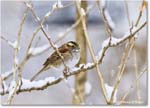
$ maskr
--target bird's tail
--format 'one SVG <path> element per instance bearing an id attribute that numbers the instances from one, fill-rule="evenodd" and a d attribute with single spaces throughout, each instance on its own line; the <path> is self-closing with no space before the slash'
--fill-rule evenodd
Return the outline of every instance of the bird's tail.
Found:
<path id="1" fill-rule="evenodd" d="M 45 67 L 44 67 L 38 71 L 30 80 L 31 81 L 33 81 L 43 70 L 44 72 Z"/>

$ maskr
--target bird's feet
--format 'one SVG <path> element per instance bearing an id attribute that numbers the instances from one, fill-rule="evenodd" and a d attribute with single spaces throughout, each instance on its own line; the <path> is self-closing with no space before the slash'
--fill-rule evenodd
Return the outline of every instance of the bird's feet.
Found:
<path id="1" fill-rule="evenodd" d="M 70 68 L 66 66 L 64 69 L 63 74 L 66 79 L 67 77 L 68 76 L 70 72 Z"/>

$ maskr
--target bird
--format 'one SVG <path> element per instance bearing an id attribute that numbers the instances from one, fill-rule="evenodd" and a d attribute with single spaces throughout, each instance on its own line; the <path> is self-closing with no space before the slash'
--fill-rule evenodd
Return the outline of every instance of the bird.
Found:
<path id="1" fill-rule="evenodd" d="M 48 70 L 53 67 L 56 68 L 62 69 L 63 68 L 65 69 L 66 67 L 64 66 L 67 66 L 67 68 L 71 68 L 73 67 L 79 62 L 80 58 L 80 48 L 78 43 L 74 41 L 71 41 L 67 42 L 62 45 L 58 48 L 58 52 L 56 50 L 48 57 L 44 63 L 42 68 L 29 80 L 31 81 L 35 80 L 38 75 L 43 72 L 47 70 Z M 58 54 L 59 51 L 60 55 Z M 59 56 L 61 55 L 62 57 Z M 62 59 L 63 57 L 63 61 Z"/>

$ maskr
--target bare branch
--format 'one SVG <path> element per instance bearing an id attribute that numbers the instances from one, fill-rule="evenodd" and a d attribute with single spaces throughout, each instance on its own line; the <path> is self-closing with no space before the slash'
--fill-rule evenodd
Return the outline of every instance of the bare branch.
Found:
<path id="1" fill-rule="evenodd" d="M 144 71 L 139 74 L 138 77 L 137 76 L 135 82 L 134 80 L 130 87 L 126 92 L 121 99 L 122 100 L 118 103 L 121 104 L 122 104 L 130 92 L 132 88 L 133 89 L 134 88 L 136 84 L 145 72 L 147 72 L 147 68 L 145 68 Z"/>
<path id="2" fill-rule="evenodd" d="M 17 82 L 16 80 L 16 75 L 18 64 L 18 60 L 17 55 L 20 48 L 20 43 L 21 35 L 23 27 L 23 25 L 27 16 L 28 10 L 28 8 L 27 8 L 24 13 L 23 18 L 22 16 L 21 22 L 19 26 L 18 35 L 17 40 L 17 44 L 15 49 L 14 50 L 14 60 L 13 75 L 13 81 L 15 81 L 16 81 L 16 84 L 14 86 L 12 90 L 9 94 L 9 96 L 7 102 L 9 104 L 11 104 L 11 102 L 16 93 L 17 88 L 19 88 L 21 84 L 22 75 L 22 71 L 19 71 L 18 73 L 18 77 Z"/>
<path id="3" fill-rule="evenodd" d="M 86 88 L 85 86 L 87 78 L 87 73 L 85 72 L 81 72 L 81 73 L 76 75 L 75 78 L 75 91 L 73 95 L 72 102 L 74 104 L 78 104 L 76 105 L 83 104 L 85 101 L 85 94 Z M 80 47 L 80 59 L 77 65 L 75 66 L 79 66 L 81 64 L 85 64 L 86 62 L 87 53 L 86 40 L 83 29 L 82 22 L 80 22 L 76 28 L 76 40 L 78 43 Z M 87 9 L 88 3 L 87 5 L 87 1 L 82 1 L 81 0 L 80 5 L 82 8 L 84 12 L 82 13 L 85 13 Z M 76 13 L 77 15 L 76 20 L 78 20 L 81 16 L 76 8 Z M 83 16 L 84 20 L 85 19 L 87 25 L 87 16 L 89 15 Z M 79 98 L 81 99 L 78 99 Z"/>

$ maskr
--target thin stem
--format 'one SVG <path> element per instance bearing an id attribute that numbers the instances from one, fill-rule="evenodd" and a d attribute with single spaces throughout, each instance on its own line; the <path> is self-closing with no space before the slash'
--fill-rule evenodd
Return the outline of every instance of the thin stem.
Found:
<path id="1" fill-rule="evenodd" d="M 97 62 L 96 58 L 94 54 L 94 51 L 91 44 L 90 40 L 88 36 L 86 25 L 85 20 L 86 19 L 82 18 L 82 24 L 84 33 L 87 43 L 88 47 L 90 51 L 90 53 L 92 57 L 93 62 L 96 64 L 96 71 L 98 75 L 100 82 L 103 94 L 106 102 L 108 102 L 106 90 L 104 83 L 103 77 L 101 73 L 99 68 L 98 61 Z M 76 1 L 76 5 L 79 13 L 81 17 L 83 14 L 81 12 L 81 8 L 78 1 Z"/>

